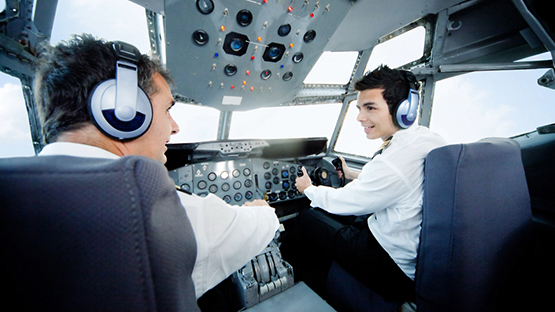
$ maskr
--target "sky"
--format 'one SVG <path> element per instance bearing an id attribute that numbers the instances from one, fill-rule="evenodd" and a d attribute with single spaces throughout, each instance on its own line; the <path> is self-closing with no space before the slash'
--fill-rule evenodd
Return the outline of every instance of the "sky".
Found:
<path id="1" fill-rule="evenodd" d="M 535 81 L 547 70 L 528 70 L 515 72 L 489 72 L 473 73 L 440 81 L 436 85 L 433 112 L 430 128 L 443 136 L 451 143 L 475 141 L 486 136 L 511 136 L 531 131 L 537 127 L 555 122 L 555 90 L 539 87 Z M 136 45 L 144 54 L 149 51 L 145 13 L 143 8 L 125 0 L 58 0 L 58 9 L 51 39 L 52 44 L 69 38 L 71 34 L 87 32 L 108 40 L 123 40 Z M 34 155 L 31 144 L 28 120 L 19 80 L 0 72 L 0 114 L 3 118 L 0 128 L 0 157 Z M 172 113 L 180 125 L 181 132 L 172 138 L 172 142 L 183 142 L 215 140 L 219 112 L 211 108 L 177 104 Z M 305 132 L 294 131 L 296 123 L 285 124 L 284 131 L 277 133 L 264 132 L 269 138 L 281 135 L 290 137 L 329 136 L 335 125 L 335 118 L 322 119 L 318 116 L 338 114 L 337 106 L 331 105 L 313 106 L 314 112 L 302 107 L 286 108 L 295 111 L 295 116 L 304 116 Z M 326 66 L 315 68 L 305 81 L 312 83 L 325 76 L 330 77 L 328 83 L 347 83 L 357 52 L 342 53 L 326 53 L 322 59 L 337 57 L 332 67 Z M 412 57 L 402 47 L 411 46 L 422 50 L 423 42 L 414 42 L 423 32 L 417 28 L 414 36 L 403 42 L 388 41 L 389 48 L 375 50 L 368 65 L 367 70 L 383 62 L 396 66 L 406 63 L 405 57 Z M 352 113 L 347 115 L 340 140 L 345 140 L 338 145 L 341 151 L 363 155 L 371 155 L 375 145 L 367 142 L 360 126 L 355 120 L 356 116 Z M 252 128 L 262 124 L 271 124 L 272 120 L 263 119 L 259 117 L 272 115 L 283 124 L 291 113 L 282 114 L 277 111 L 270 113 L 268 109 L 262 109 L 257 111 L 233 114 L 241 122 L 231 128 L 231 136 L 246 138 L 251 133 L 261 135 Z M 539 59 L 547 59 L 548 55 L 543 55 Z M 398 51 L 397 56 L 390 51 Z"/>

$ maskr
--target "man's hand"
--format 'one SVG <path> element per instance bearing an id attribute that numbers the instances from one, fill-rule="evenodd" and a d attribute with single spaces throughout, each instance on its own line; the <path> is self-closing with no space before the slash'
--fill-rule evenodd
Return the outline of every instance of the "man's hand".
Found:
<path id="1" fill-rule="evenodd" d="M 350 169 L 346 163 L 345 159 L 341 156 L 338 157 L 340 158 L 342 165 L 342 169 L 345 175 L 345 178 L 348 180 L 353 180 L 357 178 L 358 178 L 359 172 L 354 171 L 350 170 Z M 339 178 L 341 178 L 343 174 L 342 172 L 338 170 L 337 173 Z"/>
<path id="2" fill-rule="evenodd" d="M 257 199 L 249 202 L 245 202 L 244 205 L 245 206 L 265 206 L 272 207 L 264 200 L 261 199 Z"/>
<path id="3" fill-rule="evenodd" d="M 302 177 L 297 176 L 296 181 L 296 186 L 299 191 L 303 193 L 304 193 L 305 189 L 312 185 L 312 182 L 304 166 L 300 168 L 302 169 L 303 175 Z"/>

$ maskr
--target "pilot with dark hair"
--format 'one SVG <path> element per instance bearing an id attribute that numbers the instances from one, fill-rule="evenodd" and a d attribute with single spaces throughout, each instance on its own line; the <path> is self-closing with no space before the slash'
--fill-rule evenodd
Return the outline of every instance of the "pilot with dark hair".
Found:
<path id="1" fill-rule="evenodd" d="M 41 56 L 35 79 L 35 97 L 47 145 L 38 156 L 57 155 L 114 159 L 129 155 L 141 155 L 165 163 L 167 158 L 164 154 L 171 135 L 176 134 L 180 129 L 170 114 L 170 110 L 175 103 L 169 85 L 172 81 L 168 72 L 164 69 L 159 61 L 140 54 L 136 48 L 137 84 L 146 94 L 152 106 L 152 121 L 143 134 L 132 139 L 120 139 L 110 134 L 110 130 L 103 127 L 97 117 L 93 118 L 91 93 L 101 82 L 116 78 L 116 64 L 120 57 L 126 59 L 125 50 L 118 57 L 114 43 L 98 40 L 90 34 L 72 37 L 68 42 L 50 48 Z M 237 270 L 264 249 L 274 236 L 279 224 L 273 209 L 263 200 L 254 201 L 241 207 L 229 205 L 212 194 L 204 198 L 189 194 L 177 192 L 191 222 L 197 244 L 197 256 L 192 275 L 197 298 Z"/>
<path id="2" fill-rule="evenodd" d="M 416 79 L 412 73 L 382 66 L 367 74 L 354 85 L 359 92 L 356 107 L 360 110 L 357 117 L 368 139 L 382 139 L 383 145 L 359 173 L 350 169 L 341 157 L 345 178 L 353 181 L 342 188 L 335 189 L 323 186 L 313 186 L 306 170 L 302 168 L 304 175 L 297 178 L 296 185 L 311 201 L 311 206 L 322 208 L 302 210 L 299 216 L 299 230 L 307 245 L 316 246 L 323 255 L 332 259 L 347 271 L 387 300 L 414 301 L 415 268 L 422 218 L 424 171 L 425 156 L 432 150 L 447 143 L 443 138 L 423 126 L 411 126 L 415 119 L 416 106 L 412 106 L 412 116 L 407 117 L 407 98 L 413 96 L 411 105 L 418 105 Z M 340 217 L 354 215 L 358 218 Z"/>

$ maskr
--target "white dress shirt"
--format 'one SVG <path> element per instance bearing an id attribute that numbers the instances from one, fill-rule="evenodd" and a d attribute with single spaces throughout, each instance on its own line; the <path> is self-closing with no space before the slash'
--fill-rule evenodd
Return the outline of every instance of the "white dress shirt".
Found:
<path id="1" fill-rule="evenodd" d="M 310 199 L 312 207 L 319 207 L 331 213 L 341 215 L 361 215 L 373 213 L 368 219 L 368 227 L 376 239 L 408 277 L 414 280 L 416 260 L 422 219 L 422 213 L 424 173 L 424 159 L 431 150 L 446 144 L 445 140 L 425 127 L 414 126 L 408 129 L 396 131 L 389 145 L 383 152 L 363 167 L 358 178 L 342 188 L 337 189 L 319 186 L 310 186 L 305 191 L 306 196 Z"/>
<path id="2" fill-rule="evenodd" d="M 239 269 L 255 256 L 262 251 L 273 238 L 279 226 L 279 222 L 273 208 L 265 206 L 258 207 L 232 206 L 212 194 L 204 198 L 193 195 L 177 192 L 191 222 L 197 244 L 197 256 L 192 275 L 197 298 Z M 80 157 L 116 159 L 120 157 L 98 147 L 76 143 L 56 142 L 45 146 L 38 156 L 60 155 Z"/>

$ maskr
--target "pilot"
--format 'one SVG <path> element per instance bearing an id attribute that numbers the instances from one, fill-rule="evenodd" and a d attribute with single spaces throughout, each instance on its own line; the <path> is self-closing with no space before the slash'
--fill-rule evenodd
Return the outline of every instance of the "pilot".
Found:
<path id="1" fill-rule="evenodd" d="M 354 181 L 339 189 L 322 186 L 313 186 L 305 168 L 302 177 L 297 177 L 296 187 L 311 200 L 311 206 L 320 208 L 302 210 L 298 218 L 300 235 L 307 245 L 315 246 L 328 259 L 332 259 L 348 272 L 388 301 L 414 301 L 414 282 L 416 261 L 422 218 L 424 171 L 424 159 L 431 150 L 446 144 L 442 137 L 421 126 L 411 126 L 414 121 L 418 103 L 416 79 L 411 72 L 392 69 L 383 65 L 373 71 L 365 74 L 354 86 L 359 93 L 356 106 L 359 111 L 357 118 L 369 140 L 379 139 L 383 141 L 382 147 L 375 153 L 372 160 L 365 165 L 359 173 L 350 169 L 341 157 L 345 177 Z M 400 105 L 411 105 L 413 114 L 410 118 L 400 119 L 407 111 L 397 112 Z M 355 218 L 340 217 L 350 215 L 359 216 Z M 409 99 L 415 93 L 416 98 Z M 320 276 L 320 282 L 326 277 Z M 405 100 L 413 102 L 408 104 Z"/>
<path id="2" fill-rule="evenodd" d="M 61 155 L 115 159 L 128 155 L 141 155 L 165 163 L 166 144 L 172 135 L 178 133 L 179 128 L 169 112 L 175 103 L 170 90 L 171 78 L 159 61 L 140 54 L 136 48 L 136 59 L 138 85 L 146 94 L 152 106 L 152 121 L 145 133 L 136 138 L 122 140 L 112 137 L 108 130 L 100 126 L 96 116 L 88 113 L 88 101 L 96 85 L 104 81 L 116 78 L 117 53 L 113 43 L 97 39 L 89 34 L 72 37 L 67 43 L 61 43 L 54 47 L 49 47 L 40 60 L 35 79 L 35 97 L 47 146 L 38 155 Z M 274 236 L 279 224 L 273 209 L 262 200 L 248 203 L 241 207 L 229 205 L 212 194 L 203 198 L 194 195 L 177 192 L 191 222 L 197 243 L 197 256 L 192 275 L 197 298 L 237 270 L 264 249 Z"/>

